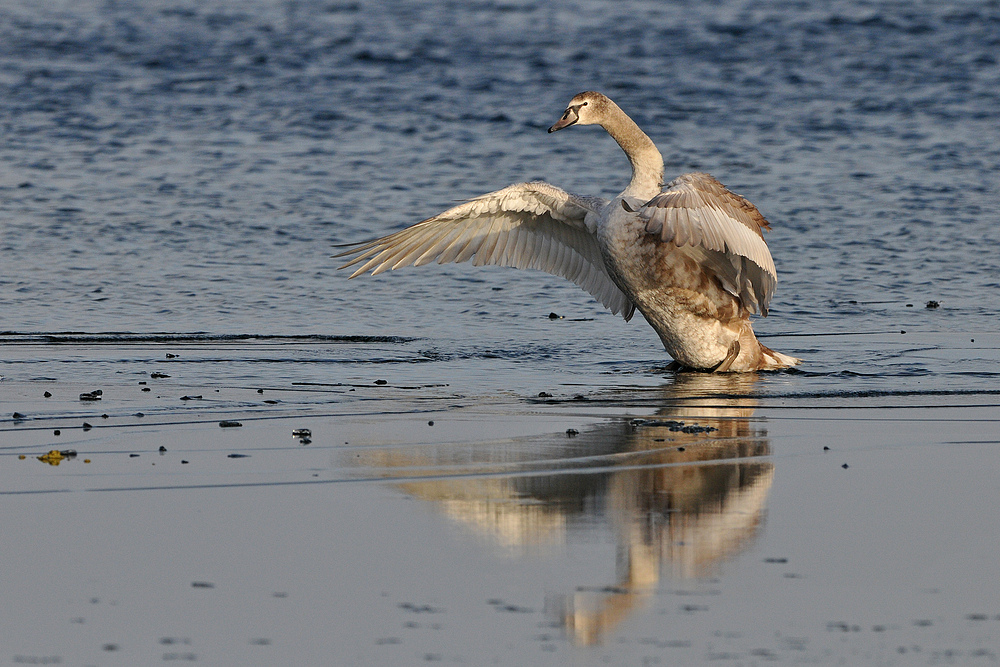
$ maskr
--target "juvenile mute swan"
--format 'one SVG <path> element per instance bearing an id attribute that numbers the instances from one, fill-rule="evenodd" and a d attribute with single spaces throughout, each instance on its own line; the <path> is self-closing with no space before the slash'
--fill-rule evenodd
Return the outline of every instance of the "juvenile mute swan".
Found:
<path id="1" fill-rule="evenodd" d="M 632 179 L 624 191 L 612 200 L 571 194 L 545 182 L 519 183 L 476 198 L 391 235 L 356 245 L 336 257 L 354 257 L 340 269 L 361 263 L 350 278 L 370 271 L 372 275 L 409 265 L 472 261 L 476 266 L 487 264 L 537 269 L 571 280 L 628 322 L 637 308 L 657 333 L 676 367 L 719 372 L 785 368 L 799 363 L 798 359 L 773 351 L 757 342 L 748 316 L 758 312 L 765 317 L 776 283 L 776 270 L 761 231 L 770 227 L 755 206 L 706 173 L 686 173 L 663 187 L 664 160 L 652 141 L 611 99 L 595 91 L 577 94 L 549 133 L 574 125 L 600 125 L 617 141 L 632 165 Z"/>

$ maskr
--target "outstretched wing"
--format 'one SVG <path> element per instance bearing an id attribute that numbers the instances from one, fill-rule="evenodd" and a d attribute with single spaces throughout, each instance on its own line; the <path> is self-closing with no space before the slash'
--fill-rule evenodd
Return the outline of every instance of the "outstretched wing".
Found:
<path id="1" fill-rule="evenodd" d="M 476 266 L 491 264 L 526 269 L 537 269 L 569 279 L 592 295 L 613 312 L 629 320 L 634 312 L 634 305 L 613 282 L 606 271 L 593 226 L 596 215 L 608 202 L 602 199 L 572 195 L 544 182 L 520 183 L 473 199 L 393 234 L 368 242 L 360 243 L 334 257 L 353 257 L 340 269 L 360 264 L 350 278 L 370 271 L 372 275 L 410 265 L 419 266 L 435 261 L 440 263 L 473 261 Z M 591 224 L 586 220 L 591 213 Z"/>
<path id="2" fill-rule="evenodd" d="M 741 300 L 745 307 L 766 316 L 768 304 L 773 294 L 777 279 L 774 263 L 761 231 L 771 227 L 752 203 L 728 190 L 718 180 L 706 173 L 688 173 L 675 179 L 660 193 L 644 204 L 629 202 L 642 220 L 646 221 L 646 232 L 659 236 L 662 241 L 672 243 L 678 247 L 691 246 L 703 255 L 702 264 L 715 273 L 726 290 Z"/>

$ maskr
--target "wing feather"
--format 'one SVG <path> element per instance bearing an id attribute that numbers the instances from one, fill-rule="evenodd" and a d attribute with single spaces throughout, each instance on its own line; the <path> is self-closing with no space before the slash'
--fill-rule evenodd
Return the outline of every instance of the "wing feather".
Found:
<path id="1" fill-rule="evenodd" d="M 469 238 L 465 248 L 454 257 L 453 262 L 458 263 L 463 263 L 468 261 L 472 258 L 482 245 L 482 235 L 478 233 L 473 220 L 467 223 L 469 228 L 466 234 Z"/>
<path id="2" fill-rule="evenodd" d="M 391 268 L 394 269 L 413 264 L 426 249 L 433 244 L 435 240 L 426 233 L 426 230 L 421 230 L 421 233 L 408 240 L 405 246 L 398 252 L 393 255 L 394 263 Z"/>
<path id="3" fill-rule="evenodd" d="M 641 220 L 645 221 L 647 233 L 657 235 L 662 242 L 705 249 L 701 259 L 704 266 L 716 274 L 724 288 L 738 298 L 752 311 L 765 315 L 776 284 L 777 277 L 772 257 L 763 238 L 763 230 L 770 229 L 768 222 L 749 201 L 731 192 L 712 176 L 704 173 L 689 173 L 681 176 L 669 183 L 662 192 L 640 207 L 637 212 Z"/>
<path id="4" fill-rule="evenodd" d="M 438 258 L 438 264 L 450 263 L 462 253 L 469 243 L 468 233 L 469 229 L 469 223 L 467 221 L 457 226 L 457 233 L 454 239 Z"/>
<path id="5" fill-rule="evenodd" d="M 471 261 L 476 266 L 487 264 L 538 269 L 567 278 L 588 292 L 615 313 L 630 320 L 635 307 L 611 279 L 605 267 L 596 235 L 596 217 L 608 202 L 600 198 L 575 196 L 542 181 L 513 185 L 468 201 L 412 226 L 375 240 L 358 244 L 334 256 L 349 259 L 340 269 L 360 265 L 350 277 L 432 262 L 442 263 Z"/>

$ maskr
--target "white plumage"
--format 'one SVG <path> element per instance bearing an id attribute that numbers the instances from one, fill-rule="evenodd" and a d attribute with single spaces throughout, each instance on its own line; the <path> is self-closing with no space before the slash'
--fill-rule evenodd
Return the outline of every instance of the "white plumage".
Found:
<path id="1" fill-rule="evenodd" d="M 751 312 L 765 315 L 776 284 L 776 270 L 761 231 L 770 227 L 754 206 L 705 173 L 684 174 L 662 188 L 663 161 L 654 144 L 620 108 L 600 93 L 588 92 L 575 96 L 551 132 L 576 124 L 600 124 L 619 143 L 631 162 L 633 175 L 628 187 L 615 200 L 575 195 L 544 182 L 519 183 L 473 199 L 391 235 L 358 244 L 336 256 L 353 258 L 341 268 L 357 266 L 350 278 L 369 272 L 373 275 L 410 265 L 469 261 L 478 266 L 488 264 L 540 270 L 569 279 L 627 321 L 638 307 L 679 366 L 702 370 L 729 371 L 787 367 L 799 361 L 758 344 L 748 320 Z"/>
<path id="2" fill-rule="evenodd" d="M 478 197 L 396 233 L 355 247 L 342 255 L 356 255 L 343 268 L 362 263 L 350 277 L 371 271 L 372 275 L 410 265 L 420 266 L 435 261 L 440 263 L 473 261 L 476 266 L 495 265 L 526 269 L 535 269 L 566 278 L 584 289 L 614 313 L 631 320 L 635 308 L 608 275 L 595 234 L 596 226 L 587 227 L 587 215 L 596 216 L 609 203 L 601 198 L 575 196 L 544 182 L 519 183 Z"/>

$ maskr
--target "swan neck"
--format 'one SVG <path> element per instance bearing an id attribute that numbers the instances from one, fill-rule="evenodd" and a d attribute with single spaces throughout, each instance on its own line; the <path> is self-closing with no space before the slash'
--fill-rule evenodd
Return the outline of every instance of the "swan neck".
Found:
<path id="1" fill-rule="evenodd" d="M 622 196 L 631 196 L 646 200 L 659 193 L 663 185 L 664 166 L 662 156 L 653 142 L 628 115 L 615 105 L 613 105 L 607 118 L 601 125 L 615 140 L 626 154 L 632 166 L 632 178 L 627 188 L 623 191 Z"/>

